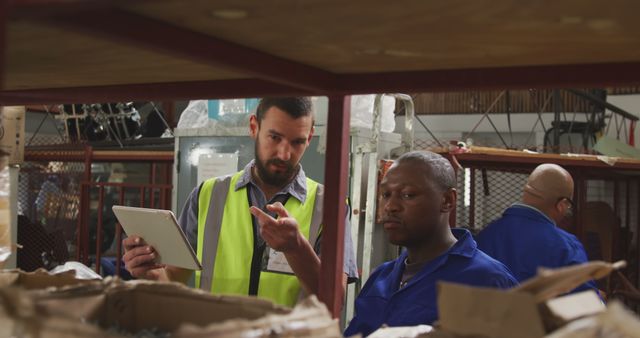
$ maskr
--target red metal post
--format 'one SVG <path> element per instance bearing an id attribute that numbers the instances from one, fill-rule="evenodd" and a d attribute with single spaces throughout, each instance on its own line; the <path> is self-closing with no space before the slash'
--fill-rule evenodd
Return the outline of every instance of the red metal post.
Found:
<path id="1" fill-rule="evenodd" d="M 140 187 L 140 204 L 139 206 L 143 208 L 145 207 L 145 189 L 144 187 Z"/>
<path id="2" fill-rule="evenodd" d="M 92 146 L 86 146 L 85 151 L 84 172 L 83 181 L 81 185 L 80 211 L 78 228 L 77 249 L 77 257 L 78 261 L 82 262 L 86 265 L 88 262 L 88 258 L 89 254 L 88 249 L 89 238 L 88 227 L 90 208 L 90 196 L 89 192 L 91 180 L 91 167 L 93 152 Z"/>
<path id="3" fill-rule="evenodd" d="M 588 177 L 584 175 L 580 174 L 574 174 L 574 185 L 577 189 L 576 193 L 577 197 L 577 209 L 579 210 L 586 207 L 587 197 Z M 575 228 L 575 234 L 578 239 L 583 243 L 585 243 L 584 228 L 584 224 L 582 214 L 581 212 L 577 212 L 575 216 L 576 225 Z"/>
<path id="4" fill-rule="evenodd" d="M 635 269 L 636 273 L 636 286 L 640 288 L 640 277 L 638 272 L 640 269 L 640 250 L 636 250 L 636 266 L 632 268 Z M 640 243 L 640 207 L 637 207 L 637 215 L 636 222 L 637 220 L 636 235 L 636 248 Z M 636 195 L 636 200 L 640 203 L 640 179 L 637 184 Z"/>
<path id="5" fill-rule="evenodd" d="M 177 127 L 176 115 L 175 102 L 173 101 L 165 101 L 163 102 L 162 103 L 162 107 L 165 114 L 165 119 L 169 125 L 173 128 Z"/>
<path id="6" fill-rule="evenodd" d="M 614 261 L 620 259 L 621 257 L 620 239 L 619 236 L 622 224 L 621 225 L 621 222 L 614 228 L 609 230 L 613 232 L 612 235 L 612 257 Z M 619 195 L 620 195 L 619 180 L 613 180 L 614 187 L 613 194 L 613 205 L 614 213 L 621 221 L 620 209 L 619 205 L 620 201 Z"/>
<path id="7" fill-rule="evenodd" d="M 166 209 L 171 209 L 172 190 L 171 188 L 169 189 L 162 190 L 163 192 L 163 208 Z M 173 164 L 165 164 L 165 180 L 163 184 L 173 185 L 173 180 L 172 182 L 173 174 Z M 169 206 L 166 205 L 169 204 Z"/>
<path id="8" fill-rule="evenodd" d="M 149 182 L 151 184 L 155 184 L 156 172 L 156 168 L 155 163 L 151 163 L 150 165 L 150 169 Z"/>
<path id="9" fill-rule="evenodd" d="M 332 136 L 327 138 L 325 169 L 325 194 L 324 198 L 323 223 L 321 274 L 319 284 L 319 299 L 326 304 L 335 319 L 340 315 L 343 303 L 344 293 L 342 282 L 344 273 L 343 267 L 344 238 L 346 210 L 344 206 L 344 201 L 347 194 L 349 127 L 350 115 L 350 97 L 332 96 L 329 99 L 329 106 L 327 132 Z"/>
<path id="10" fill-rule="evenodd" d="M 151 163 L 151 167 L 150 184 L 153 185 L 156 183 L 156 178 L 157 172 L 156 163 Z M 149 207 L 151 208 L 155 208 L 155 191 L 154 187 L 149 189 L 150 198 Z"/>
<path id="11" fill-rule="evenodd" d="M 78 208 L 79 208 L 79 214 L 77 219 L 76 234 L 76 261 L 83 262 L 82 252 L 83 244 L 82 246 L 83 232 L 83 220 L 85 212 L 84 210 L 88 203 L 85 199 L 85 194 L 84 192 L 86 188 L 86 184 L 83 182 L 81 182 L 80 187 L 80 200 Z"/>
<path id="12" fill-rule="evenodd" d="M 173 163 L 170 164 L 166 163 L 165 166 L 164 170 L 165 178 L 164 182 L 161 183 L 166 184 L 172 184 L 172 180 L 173 174 L 172 169 L 173 171 L 173 166 L 172 168 Z"/>
<path id="13" fill-rule="evenodd" d="M 161 188 L 160 191 L 160 209 L 171 209 L 166 207 L 167 201 L 168 189 Z"/>
<path id="14" fill-rule="evenodd" d="M 456 227 L 457 219 L 456 220 L 457 208 L 457 201 L 461 199 L 459 198 L 464 198 L 461 191 L 457 191 L 457 200 L 455 205 L 454 203 L 453 209 L 450 213 L 449 218 L 449 223 L 450 227 Z M 445 156 L 450 162 L 454 170 L 454 174 L 455 174 L 457 178 L 460 171 L 461 169 L 464 174 L 464 168 L 461 168 L 454 155 L 453 154 L 449 154 Z"/>
<path id="15" fill-rule="evenodd" d="M 95 266 L 96 273 L 100 274 L 101 245 L 103 238 L 102 230 L 103 228 L 103 215 L 104 193 L 104 186 L 100 186 L 98 190 L 98 207 L 97 212 L 98 214 L 96 228 L 96 258 L 96 268 Z"/>
<path id="16" fill-rule="evenodd" d="M 117 240 L 116 247 L 116 276 L 120 276 L 121 262 L 123 253 L 122 250 L 122 226 L 118 221 L 116 224 L 116 242 Z M 119 189 L 119 205 L 124 205 L 125 187 L 121 186 Z"/>
<path id="17" fill-rule="evenodd" d="M 625 183 L 626 194 L 625 203 L 625 235 L 623 245 L 623 249 L 624 255 L 623 259 L 629 260 L 628 254 L 631 240 L 628 235 L 632 233 L 630 227 L 630 210 L 631 186 L 632 182 L 631 179 L 627 179 Z"/>
<path id="18" fill-rule="evenodd" d="M 472 229 L 476 229 L 475 220 L 476 198 L 476 183 L 475 174 L 476 168 L 472 167 L 470 170 L 470 200 L 469 215 L 469 219 L 468 217 L 469 222 L 468 226 Z"/>

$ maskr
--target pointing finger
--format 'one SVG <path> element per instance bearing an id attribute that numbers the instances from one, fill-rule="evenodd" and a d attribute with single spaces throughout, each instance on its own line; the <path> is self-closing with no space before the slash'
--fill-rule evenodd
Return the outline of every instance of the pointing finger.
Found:
<path id="1" fill-rule="evenodd" d="M 256 217 L 261 225 L 271 223 L 276 223 L 276 220 L 272 217 L 260 209 L 254 206 L 253 205 L 250 209 L 251 214 Z"/>
<path id="2" fill-rule="evenodd" d="M 289 214 L 285 207 L 279 202 L 277 202 L 266 206 L 268 210 L 269 210 L 276 213 L 279 217 L 289 217 Z"/>

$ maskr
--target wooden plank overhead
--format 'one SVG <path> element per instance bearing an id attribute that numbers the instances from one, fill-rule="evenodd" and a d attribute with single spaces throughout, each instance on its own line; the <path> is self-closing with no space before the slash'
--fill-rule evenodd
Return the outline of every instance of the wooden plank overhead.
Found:
<path id="1" fill-rule="evenodd" d="M 367 0 L 252 1 L 224 0 L 212 1 L 202 0 L 190 1 L 188 6 L 182 0 L 138 1 L 126 6 L 130 10 L 197 31 L 258 49 L 264 52 L 338 73 L 478 68 L 531 65 L 545 65 L 640 61 L 640 22 L 636 16 L 640 9 L 640 2 L 633 0 L 592 1 L 574 0 L 555 1 L 483 0 L 407 0 L 403 1 Z"/>
<path id="2" fill-rule="evenodd" d="M 633 16 L 640 10 L 640 2 L 633 0 L 613 0 L 606 2 L 586 2 L 579 0 L 524 2 L 516 0 L 441 1 L 437 0 L 408 0 L 400 2 L 355 0 L 351 1 L 323 0 L 266 2 L 253 0 L 184 1 L 180 0 L 137 1 L 13 0 L 6 45 L 7 57 L 4 86 L 3 97 L 25 98 L 31 90 L 132 85 L 143 96 L 151 96 L 139 85 L 147 83 L 189 83 L 233 79 L 274 81 L 282 73 L 281 95 L 308 90 L 317 94 L 352 93 L 417 90 L 421 91 L 558 86 L 640 85 L 640 21 Z M 211 37 L 214 44 L 182 50 L 177 43 L 151 36 L 150 22 L 166 31 L 177 31 L 187 37 L 189 32 Z M 252 52 L 235 52 L 231 47 L 216 57 L 216 48 L 226 43 Z M 120 21 L 114 9 L 128 12 L 126 21 Z M 214 91 L 210 97 L 221 95 Z"/>
<path id="3" fill-rule="evenodd" d="M 248 77 L 268 80 L 275 83 L 294 86 L 300 88 L 322 91 L 331 86 L 334 79 L 332 74 L 323 70 L 287 60 L 211 36 L 174 26 L 163 22 L 125 11 L 113 9 L 111 10 L 102 10 L 95 16 L 93 11 L 83 15 L 55 16 L 50 21 L 76 30 L 94 34 L 98 37 L 105 38 L 129 45 L 135 46 L 213 66 L 223 70 L 236 71 Z"/>
<path id="4" fill-rule="evenodd" d="M 97 39 L 86 33 L 64 29 L 39 22 L 23 20 L 13 20 L 8 28 L 7 41 L 8 46 L 5 87 L 7 90 L 129 84 L 230 79 L 243 77 L 235 73 L 211 67 L 207 65 L 126 44 L 118 44 L 107 39 Z"/>

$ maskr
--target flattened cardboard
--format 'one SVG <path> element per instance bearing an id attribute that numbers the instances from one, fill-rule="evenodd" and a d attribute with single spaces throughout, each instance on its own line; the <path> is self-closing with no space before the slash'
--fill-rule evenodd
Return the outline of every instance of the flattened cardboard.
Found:
<path id="1" fill-rule="evenodd" d="M 553 300 L 551 309 L 547 304 L 550 299 L 571 290 L 589 280 L 602 278 L 614 270 L 626 266 L 625 262 L 608 263 L 597 261 L 574 266 L 556 269 L 540 269 L 539 275 L 514 288 L 506 291 L 502 290 L 472 287 L 450 283 L 439 283 L 438 305 L 439 309 L 439 325 L 444 331 L 460 335 L 483 335 L 496 338 L 518 337 L 523 338 L 537 338 L 565 323 L 563 318 L 572 319 L 581 315 L 573 302 L 587 300 L 590 312 L 604 309 L 591 302 L 595 299 L 599 302 L 599 298 L 591 291 L 587 291 L 593 295 L 576 297 L 571 295 Z"/>
<path id="2" fill-rule="evenodd" d="M 569 292 L 587 281 L 600 279 L 610 274 L 612 271 L 620 269 L 626 266 L 626 261 L 620 261 L 613 263 L 608 263 L 601 261 L 592 261 L 587 263 L 555 269 L 539 269 L 537 276 L 528 280 L 516 287 L 509 290 L 509 292 L 526 292 L 534 295 L 538 301 L 543 301 L 565 293 Z"/>
<path id="3" fill-rule="evenodd" d="M 481 334 L 495 338 L 539 338 L 544 336 L 545 332 L 540 313 L 538 312 L 537 303 L 533 295 L 525 293 L 509 293 L 497 289 L 470 287 L 463 285 L 443 282 L 438 284 L 438 307 L 440 318 L 438 323 L 443 330 L 460 335 L 468 335 Z"/>
<path id="4" fill-rule="evenodd" d="M 327 309 L 314 295 L 299 302 L 291 312 L 286 314 L 269 314 L 256 320 L 249 320 L 240 318 L 210 325 L 204 328 L 198 328 L 188 325 L 181 327 L 178 331 L 172 332 L 172 337 L 177 338 L 213 337 L 236 338 L 245 338 L 249 337 L 258 338 L 287 337 L 324 338 L 342 338 L 342 334 L 339 328 L 337 320 L 333 319 Z"/>
<path id="5" fill-rule="evenodd" d="M 596 314 L 606 310 L 606 306 L 594 292 L 590 291 L 585 291 L 579 293 L 567 295 L 567 296 L 551 299 L 546 301 L 545 304 L 550 313 L 563 322 L 568 322 L 583 317 Z"/>
<path id="6" fill-rule="evenodd" d="M 185 323 L 189 323 L 199 326 L 205 326 L 212 323 L 237 318 L 256 319 L 271 313 L 289 313 L 287 309 L 275 305 L 268 301 L 254 297 L 226 296 L 216 296 L 175 283 L 156 283 L 144 281 L 124 284 L 122 288 L 109 291 L 107 299 L 104 305 L 105 311 L 99 321 L 103 327 L 117 325 L 132 332 L 154 327 L 164 331 L 170 332 L 175 330 Z"/>
<path id="7" fill-rule="evenodd" d="M 173 338 L 220 337 L 230 338 L 253 337 L 258 338 L 287 337 L 342 338 L 337 321 L 332 318 L 326 308 L 315 298 L 308 299 L 292 310 L 255 297 L 235 296 L 216 296 L 175 283 L 162 283 L 146 281 L 125 282 L 109 278 L 98 284 L 72 286 L 56 289 L 26 290 L 13 287 L 0 288 L 0 334 L 18 329 L 31 331 L 33 337 L 59 338 L 100 337 L 118 338 L 131 337 L 125 333 L 135 334 L 143 330 L 170 334 Z"/>
<path id="8" fill-rule="evenodd" d="M 595 316 L 587 317 L 571 322 L 558 330 L 545 337 L 546 338 L 590 338 L 611 337 L 640 338 L 640 318 L 632 312 L 624 308 L 622 304 L 615 300 L 608 304 L 606 311 Z"/>
<path id="9" fill-rule="evenodd" d="M 26 272 L 16 269 L 11 270 L 0 270 L 0 287 L 16 286 L 31 290 L 48 288 L 49 287 L 61 287 L 73 285 L 79 285 L 92 283 L 96 281 L 76 279 L 74 270 L 63 273 L 52 275 L 43 269 L 39 269 L 32 272 Z"/>

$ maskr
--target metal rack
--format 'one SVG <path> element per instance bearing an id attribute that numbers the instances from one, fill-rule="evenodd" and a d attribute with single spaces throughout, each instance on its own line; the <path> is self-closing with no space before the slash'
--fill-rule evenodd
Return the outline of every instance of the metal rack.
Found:
<path id="1" fill-rule="evenodd" d="M 352 208 L 350 233 L 354 243 L 354 249 L 359 257 L 360 279 L 356 282 L 348 285 L 345 308 L 345 320 L 349 321 L 354 315 L 355 298 L 371 273 L 371 269 L 391 257 L 385 257 L 384 253 L 377 255 L 382 258 L 374 259 L 373 249 L 374 243 L 379 251 L 388 246 L 379 231 L 377 235 L 381 240 L 374 240 L 374 227 L 376 219 L 376 207 L 379 170 L 379 161 L 392 155 L 409 151 L 413 148 L 413 126 L 414 106 L 411 97 L 405 94 L 380 94 L 375 96 L 373 116 L 373 126 L 371 130 L 371 136 L 361 143 L 352 144 L 351 161 L 350 197 Z M 382 103 L 385 96 L 393 97 L 402 103 L 406 112 L 405 126 L 399 146 L 389 150 L 388 143 L 382 145 L 381 138 Z"/>

